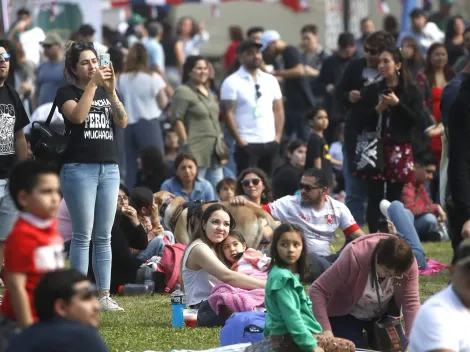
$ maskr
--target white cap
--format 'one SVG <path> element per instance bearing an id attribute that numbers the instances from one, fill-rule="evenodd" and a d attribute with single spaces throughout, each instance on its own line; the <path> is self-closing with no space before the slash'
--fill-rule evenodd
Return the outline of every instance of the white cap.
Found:
<path id="1" fill-rule="evenodd" d="M 280 33 L 274 30 L 268 30 L 264 32 L 261 38 L 261 45 L 262 43 L 261 51 L 264 51 L 271 42 L 281 39 Z"/>

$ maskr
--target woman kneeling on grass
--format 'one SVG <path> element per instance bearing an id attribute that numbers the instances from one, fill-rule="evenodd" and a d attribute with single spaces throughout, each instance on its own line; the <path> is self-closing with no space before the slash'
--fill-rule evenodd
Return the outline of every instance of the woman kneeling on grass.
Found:
<path id="1" fill-rule="evenodd" d="M 245 289 L 251 289 L 264 288 L 266 281 L 255 279 L 244 274 L 233 271 L 226 267 L 218 258 L 215 249 L 216 245 L 224 241 L 228 234 L 236 225 L 234 219 L 227 209 L 222 204 L 213 204 L 206 209 L 202 216 L 200 229 L 194 236 L 192 241 L 185 250 L 182 263 L 182 277 L 188 305 L 192 308 L 198 309 L 198 326 L 210 327 L 223 325 L 228 316 L 217 316 L 207 301 L 213 287 L 221 282 L 226 283 L 232 286 Z"/>
<path id="2" fill-rule="evenodd" d="M 358 348 L 370 348 L 378 351 L 377 340 L 375 334 L 374 324 L 381 319 L 389 320 L 398 317 L 403 312 L 407 339 L 411 330 L 414 319 L 420 307 L 418 277 L 418 266 L 411 246 L 398 236 L 380 233 L 363 236 L 350 243 L 342 252 L 337 261 L 314 282 L 309 291 L 309 295 L 313 303 L 313 311 L 324 330 L 324 334 L 348 339 L 354 342 Z M 364 335 L 364 329 L 367 334 L 367 342 Z"/>
<path id="3" fill-rule="evenodd" d="M 322 328 L 313 315 L 311 302 L 305 292 L 300 280 L 306 272 L 306 259 L 307 255 L 305 241 L 301 228 L 296 225 L 283 223 L 274 231 L 271 249 L 271 258 L 270 271 L 267 282 L 265 303 L 267 312 L 264 332 L 266 339 L 247 348 L 244 352 L 263 352 L 268 351 L 279 352 L 283 351 L 296 352 L 304 351 L 317 352 L 355 351 L 355 347 L 352 342 L 342 339 L 322 335 Z"/>

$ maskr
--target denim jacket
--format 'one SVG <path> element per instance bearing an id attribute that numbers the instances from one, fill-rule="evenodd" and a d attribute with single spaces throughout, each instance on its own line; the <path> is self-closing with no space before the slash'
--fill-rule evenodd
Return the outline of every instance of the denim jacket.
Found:
<path id="1" fill-rule="evenodd" d="M 206 179 L 197 178 L 192 192 L 188 195 L 184 190 L 180 182 L 174 177 L 168 179 L 162 184 L 161 189 L 170 192 L 176 196 L 183 197 L 187 201 L 191 201 L 200 200 L 205 202 L 210 201 L 216 200 L 213 187 Z"/>

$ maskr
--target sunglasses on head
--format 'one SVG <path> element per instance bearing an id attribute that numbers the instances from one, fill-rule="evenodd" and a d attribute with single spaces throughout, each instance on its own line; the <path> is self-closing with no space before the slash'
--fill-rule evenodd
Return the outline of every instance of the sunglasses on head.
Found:
<path id="1" fill-rule="evenodd" d="M 2 57 L 4 61 L 9 62 L 11 58 L 11 55 L 5 52 L 5 53 L 0 54 L 0 57 Z"/>
<path id="2" fill-rule="evenodd" d="M 368 47 L 364 47 L 364 52 L 369 54 L 372 55 L 377 55 L 379 52 L 379 50 L 374 48 Z"/>
<path id="3" fill-rule="evenodd" d="M 306 184 L 301 183 L 300 185 L 300 189 L 304 189 L 308 192 L 314 189 L 319 189 L 323 187 L 315 186 L 314 186 Z"/>
<path id="4" fill-rule="evenodd" d="M 262 180 L 258 178 L 255 178 L 251 179 L 246 179 L 241 182 L 241 183 L 243 187 L 247 187 L 251 184 L 253 184 L 255 186 L 259 185 L 259 184 L 261 181 Z"/>
<path id="5" fill-rule="evenodd" d="M 262 93 L 260 91 L 260 86 L 259 84 L 255 84 L 256 94 L 256 100 L 258 100 L 262 95 Z"/>
<path id="6" fill-rule="evenodd" d="M 76 42 L 72 44 L 72 49 L 82 51 L 80 50 L 90 49 L 94 49 L 94 44 L 92 42 L 78 43 Z"/>

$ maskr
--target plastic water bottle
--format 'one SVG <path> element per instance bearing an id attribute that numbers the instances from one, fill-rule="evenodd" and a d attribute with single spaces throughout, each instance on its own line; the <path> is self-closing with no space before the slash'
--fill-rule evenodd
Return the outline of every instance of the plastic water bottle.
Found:
<path id="1" fill-rule="evenodd" d="M 146 285 L 148 285 L 151 290 L 152 294 L 153 293 L 155 288 L 155 284 L 153 280 L 145 280 L 144 283 Z"/>
<path id="2" fill-rule="evenodd" d="M 146 284 L 125 284 L 118 287 L 118 293 L 119 295 L 128 296 L 145 295 L 149 295 L 153 293 L 153 288 Z"/>
<path id="3" fill-rule="evenodd" d="M 184 327 L 184 318 L 183 311 L 186 305 L 186 301 L 185 294 L 181 290 L 179 284 L 175 286 L 175 291 L 171 294 L 170 298 L 172 309 L 172 327 Z"/>

